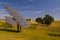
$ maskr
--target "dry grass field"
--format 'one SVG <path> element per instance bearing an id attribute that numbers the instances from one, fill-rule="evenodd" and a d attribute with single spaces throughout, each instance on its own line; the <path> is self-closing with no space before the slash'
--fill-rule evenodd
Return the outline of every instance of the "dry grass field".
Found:
<path id="1" fill-rule="evenodd" d="M 10 26 L 6 24 L 5 21 L 0 21 L 0 40 L 60 40 L 60 21 L 56 21 L 52 23 L 49 27 L 42 25 L 38 25 L 36 22 L 30 21 L 31 26 L 26 28 L 22 28 L 22 31 L 20 32 L 16 32 L 16 27 L 15 26 L 13 27 L 8 27 Z"/>

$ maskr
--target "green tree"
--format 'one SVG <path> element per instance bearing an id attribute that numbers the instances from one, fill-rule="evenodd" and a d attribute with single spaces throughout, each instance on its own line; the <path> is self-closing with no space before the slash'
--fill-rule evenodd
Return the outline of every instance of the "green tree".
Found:
<path id="1" fill-rule="evenodd" d="M 26 19 L 27 21 L 31 21 L 31 19 Z"/>
<path id="2" fill-rule="evenodd" d="M 40 17 L 38 17 L 38 19 L 37 17 L 35 21 L 39 23 L 38 24 L 40 23 L 43 24 L 43 19 Z"/>
<path id="3" fill-rule="evenodd" d="M 44 18 L 43 17 L 44 23 L 44 24 L 49 25 L 54 21 L 54 18 L 51 16 L 47 14 L 46 14 Z"/>

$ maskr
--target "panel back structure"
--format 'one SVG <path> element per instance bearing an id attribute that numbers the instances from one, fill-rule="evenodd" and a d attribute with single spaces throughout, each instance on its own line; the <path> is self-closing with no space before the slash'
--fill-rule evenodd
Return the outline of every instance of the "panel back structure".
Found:
<path id="1" fill-rule="evenodd" d="M 18 22 L 14 21 L 12 17 L 5 16 L 5 19 L 8 24 L 12 26 L 17 26 L 17 23 Z"/>
<path id="2" fill-rule="evenodd" d="M 6 6 L 4 6 L 6 10 L 10 13 L 10 16 L 11 14 L 16 21 L 21 27 L 26 27 L 30 26 L 29 22 L 27 21 L 25 20 L 27 19 L 23 19 L 25 18 L 21 16 L 21 14 L 12 8 L 9 8 L 11 7 L 4 5 Z"/>

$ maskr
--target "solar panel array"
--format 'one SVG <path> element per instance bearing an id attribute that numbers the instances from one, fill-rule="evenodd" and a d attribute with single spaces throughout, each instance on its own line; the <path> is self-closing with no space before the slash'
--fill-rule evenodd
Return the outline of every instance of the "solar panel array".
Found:
<path id="1" fill-rule="evenodd" d="M 5 16 L 5 19 L 8 24 L 13 26 L 18 24 L 15 22 L 17 21 L 14 21 L 11 17 Z"/>
<path id="2" fill-rule="evenodd" d="M 26 27 L 30 25 L 26 20 L 26 19 L 23 18 L 19 13 L 20 12 L 15 12 L 17 11 L 7 6 L 5 6 L 5 8 L 9 13 L 10 11 L 10 13 L 15 19 L 17 23 L 20 23 L 18 24 L 22 27 Z"/>

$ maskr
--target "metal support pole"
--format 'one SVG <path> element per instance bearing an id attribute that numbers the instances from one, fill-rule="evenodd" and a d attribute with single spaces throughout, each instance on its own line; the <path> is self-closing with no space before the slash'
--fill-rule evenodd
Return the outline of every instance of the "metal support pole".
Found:
<path id="1" fill-rule="evenodd" d="M 17 32 L 21 32 L 21 27 L 18 23 L 17 26 Z"/>

